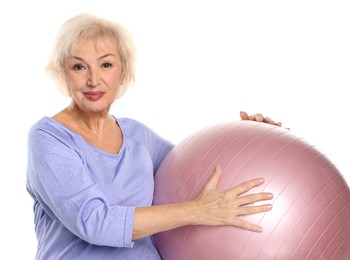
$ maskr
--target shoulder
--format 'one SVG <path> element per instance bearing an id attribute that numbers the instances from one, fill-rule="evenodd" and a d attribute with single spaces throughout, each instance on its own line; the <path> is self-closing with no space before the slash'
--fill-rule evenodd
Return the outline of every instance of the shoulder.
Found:
<path id="1" fill-rule="evenodd" d="M 140 121 L 133 119 L 124 117 L 122 118 L 116 118 L 116 121 L 119 125 L 122 130 L 124 136 L 131 137 L 139 137 L 147 135 L 157 135 L 156 132 L 149 127 L 145 124 Z"/>
<path id="2" fill-rule="evenodd" d="M 168 140 L 162 137 L 158 134 L 151 128 L 145 124 L 137 120 L 129 118 L 120 118 L 116 119 L 117 122 L 121 128 L 124 136 L 133 140 L 138 141 L 144 142 L 149 144 L 153 144 L 156 142 L 163 142 L 170 143 Z"/>
<path id="3" fill-rule="evenodd" d="M 39 143 L 40 142 L 48 141 L 52 143 L 56 141 L 62 143 L 74 143 L 76 138 L 76 134 L 71 131 L 62 124 L 55 120 L 49 117 L 43 117 L 34 124 L 32 126 L 29 131 L 28 136 L 29 142 Z"/>

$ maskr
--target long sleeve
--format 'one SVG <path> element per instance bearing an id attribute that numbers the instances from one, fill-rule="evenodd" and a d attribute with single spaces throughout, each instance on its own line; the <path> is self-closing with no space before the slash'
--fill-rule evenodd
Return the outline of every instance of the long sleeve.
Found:
<path id="1" fill-rule="evenodd" d="M 77 150 L 68 143 L 63 143 L 61 137 L 40 129 L 35 129 L 30 133 L 29 144 L 29 159 L 30 177 L 33 193 L 48 214 L 54 219 L 58 219 L 68 229 L 77 236 L 91 244 L 121 247 L 130 247 L 134 244 L 131 239 L 134 211 L 134 207 L 121 206 L 117 205 L 111 206 L 105 195 L 101 192 L 102 188 L 94 181 L 93 176 L 86 171 L 86 163 Z"/>

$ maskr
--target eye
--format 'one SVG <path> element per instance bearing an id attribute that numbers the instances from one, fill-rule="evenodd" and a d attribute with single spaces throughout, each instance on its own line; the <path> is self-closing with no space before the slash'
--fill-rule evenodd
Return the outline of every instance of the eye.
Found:
<path id="1" fill-rule="evenodd" d="M 85 67 L 81 64 L 76 64 L 72 66 L 73 70 L 78 70 L 76 71 L 80 70 L 83 70 L 84 68 Z"/>
<path id="2" fill-rule="evenodd" d="M 102 64 L 102 68 L 109 68 L 113 66 L 111 63 L 106 63 L 108 62 Z"/>

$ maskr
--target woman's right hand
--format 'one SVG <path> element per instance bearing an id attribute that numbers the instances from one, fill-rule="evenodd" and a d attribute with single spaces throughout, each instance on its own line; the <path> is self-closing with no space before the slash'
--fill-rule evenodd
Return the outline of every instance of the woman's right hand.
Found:
<path id="1" fill-rule="evenodd" d="M 253 194 L 243 194 L 251 189 L 264 183 L 264 179 L 260 178 L 253 179 L 242 183 L 232 188 L 223 191 L 216 188 L 221 175 L 221 169 L 217 167 L 212 176 L 199 196 L 193 201 L 198 205 L 200 209 L 197 220 L 199 225 L 231 225 L 253 231 L 259 232 L 263 231 L 261 227 L 243 220 L 241 217 L 247 215 L 265 212 L 272 209 L 272 205 L 269 204 L 254 206 L 253 203 L 266 200 L 270 200 L 274 197 L 272 193 L 264 192 Z"/>

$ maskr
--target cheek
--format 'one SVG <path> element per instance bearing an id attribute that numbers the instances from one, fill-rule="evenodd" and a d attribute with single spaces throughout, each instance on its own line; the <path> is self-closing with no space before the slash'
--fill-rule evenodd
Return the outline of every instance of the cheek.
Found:
<path id="1" fill-rule="evenodd" d="M 79 90 L 84 86 L 84 82 L 86 82 L 81 78 L 83 77 L 78 77 L 71 74 L 67 73 L 66 81 L 68 86 L 72 93 L 73 92 Z"/>
<path id="2" fill-rule="evenodd" d="M 111 76 L 110 75 L 108 82 L 109 80 L 109 87 L 110 85 L 113 89 L 118 90 L 119 87 L 122 81 L 122 77 L 120 73 L 116 73 Z"/>

